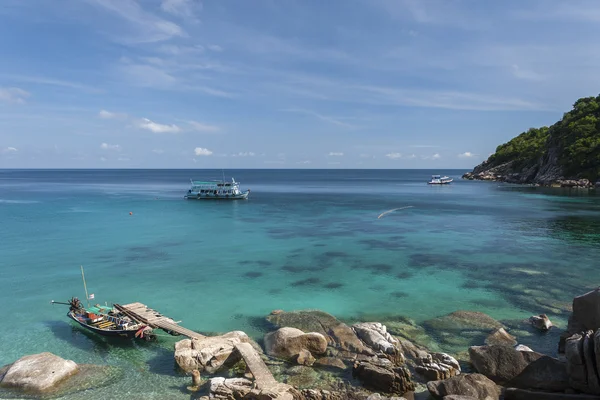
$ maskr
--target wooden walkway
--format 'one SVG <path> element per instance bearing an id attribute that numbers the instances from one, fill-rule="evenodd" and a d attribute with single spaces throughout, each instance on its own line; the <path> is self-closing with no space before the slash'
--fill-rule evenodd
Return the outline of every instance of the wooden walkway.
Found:
<path id="1" fill-rule="evenodd" d="M 248 343 L 231 343 L 240 354 L 244 360 L 255 381 L 256 388 L 262 391 L 269 392 L 276 396 L 274 399 L 287 400 L 292 400 L 293 396 L 288 391 L 291 387 L 286 384 L 280 383 L 275 379 L 260 356 L 252 346 Z M 179 334 L 194 339 L 202 339 L 207 337 L 189 329 L 182 327 L 174 320 L 165 316 L 141 303 L 138 302 L 124 305 L 114 304 L 115 308 L 134 319 L 142 322 L 154 329 L 158 328 L 163 330 L 170 334 Z"/>

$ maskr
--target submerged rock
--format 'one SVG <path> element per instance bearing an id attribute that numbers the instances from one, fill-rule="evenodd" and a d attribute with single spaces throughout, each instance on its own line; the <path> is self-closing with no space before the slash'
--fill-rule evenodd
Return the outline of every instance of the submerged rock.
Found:
<path id="1" fill-rule="evenodd" d="M 357 353 L 362 353 L 365 349 L 363 344 L 349 326 L 336 319 L 334 316 L 324 312 L 315 310 L 316 311 L 305 311 L 283 312 L 273 315 L 268 315 L 267 320 L 278 327 L 291 327 L 299 329 L 304 332 L 315 332 L 320 333 L 327 338 L 329 345 L 341 350 Z"/>
<path id="2" fill-rule="evenodd" d="M 305 349 L 301 349 L 299 353 L 296 360 L 298 364 L 302 365 L 311 366 L 315 363 L 315 359 L 311 352 Z"/>
<path id="3" fill-rule="evenodd" d="M 458 352 L 469 346 L 482 344 L 487 336 L 494 330 L 501 328 L 505 328 L 503 324 L 483 313 L 470 311 L 457 311 L 450 314 L 432 319 L 424 322 L 425 328 L 442 343 L 444 348 Z"/>
<path id="4" fill-rule="evenodd" d="M 190 372 L 195 369 L 212 373 L 216 372 L 224 366 L 230 366 L 241 360 L 241 355 L 235 349 L 235 344 L 240 343 L 246 343 L 250 341 L 247 335 L 241 331 L 233 331 L 220 336 L 207 337 L 200 339 L 185 339 L 180 341 L 175 344 L 175 351 L 174 358 L 180 368 L 186 372 Z"/>
<path id="5" fill-rule="evenodd" d="M 485 340 L 485 344 L 490 345 L 501 345 L 514 346 L 517 344 L 516 337 L 510 334 L 503 328 L 498 328 L 491 333 Z"/>
<path id="6" fill-rule="evenodd" d="M 499 400 L 501 391 L 499 387 L 492 381 L 483 375 L 479 374 L 462 374 L 445 380 L 433 381 L 427 383 L 427 388 L 432 396 L 437 400 L 440 400 L 450 395 L 470 396 L 479 400 Z"/>
<path id="7" fill-rule="evenodd" d="M 272 356 L 284 358 L 291 358 L 300 354 L 302 350 L 306 350 L 311 354 L 324 354 L 327 349 L 327 339 L 322 334 L 314 332 L 305 333 L 299 329 L 288 327 L 283 327 L 274 332 L 266 334 L 264 338 L 266 353 Z"/>
<path id="8" fill-rule="evenodd" d="M 542 331 L 546 331 L 550 329 L 553 325 L 552 323 L 546 314 L 541 314 L 537 316 L 531 316 L 529 320 L 532 325 L 533 326 L 537 329 L 541 330 Z"/>
<path id="9" fill-rule="evenodd" d="M 55 389 L 61 383 L 78 372 L 78 365 L 74 362 L 70 360 L 65 360 L 60 357 L 48 352 L 26 356 L 21 358 L 8 367 L 4 373 L 0 382 L 0 387 L 16 389 L 20 391 L 39 394 L 45 393 Z"/>

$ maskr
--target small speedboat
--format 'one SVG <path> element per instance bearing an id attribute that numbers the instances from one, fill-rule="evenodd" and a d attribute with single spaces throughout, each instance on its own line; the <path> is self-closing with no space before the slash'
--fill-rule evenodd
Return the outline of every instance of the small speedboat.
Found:
<path id="1" fill-rule="evenodd" d="M 447 177 L 449 176 L 432 175 L 432 177 L 428 184 L 436 184 L 434 185 L 448 184 L 452 182 L 453 180 L 454 179 Z"/>

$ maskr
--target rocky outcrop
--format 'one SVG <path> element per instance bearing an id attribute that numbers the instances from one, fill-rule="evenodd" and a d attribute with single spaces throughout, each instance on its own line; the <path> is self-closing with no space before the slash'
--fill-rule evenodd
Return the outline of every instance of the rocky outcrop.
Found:
<path id="1" fill-rule="evenodd" d="M 485 344 L 490 345 L 500 345 L 513 346 L 517 345 L 516 337 L 511 335 L 503 328 L 498 328 L 491 333 L 485 340 Z"/>
<path id="2" fill-rule="evenodd" d="M 283 327 L 274 332 L 266 334 L 264 338 L 266 353 L 274 357 L 287 358 L 291 358 L 300 354 L 303 350 L 307 350 L 310 354 L 315 355 L 324 354 L 327 349 L 327 340 L 322 334 L 315 332 L 305 333 L 299 329 L 290 327 Z"/>
<path id="3" fill-rule="evenodd" d="M 469 396 L 479 400 L 499 400 L 501 391 L 499 387 L 492 381 L 483 375 L 479 374 L 462 374 L 445 380 L 433 381 L 427 383 L 427 388 L 432 396 L 437 400 L 445 399 L 445 396 L 456 395 Z"/>
<path id="4" fill-rule="evenodd" d="M 591 330 L 595 331 L 600 328 L 600 287 L 594 290 L 577 297 L 573 298 L 573 312 L 569 318 L 567 330 L 561 334 L 559 345 L 559 353 L 565 353 L 565 340 L 572 335 Z"/>
<path id="5" fill-rule="evenodd" d="M 253 387 L 252 381 L 244 378 L 231 378 L 227 379 L 223 377 L 210 378 L 209 385 L 209 391 L 210 393 L 209 398 L 216 399 L 224 399 L 228 400 L 232 399 L 243 398 L 249 394 Z"/>
<path id="6" fill-rule="evenodd" d="M 581 334 L 576 334 L 570 337 L 566 341 L 565 355 L 567 360 L 567 370 L 569 375 L 570 383 L 572 387 L 585 393 L 600 395 L 600 376 L 598 368 L 600 364 L 600 329 L 595 332 L 590 330 Z"/>
<path id="7" fill-rule="evenodd" d="M 353 368 L 352 374 L 354 378 L 358 379 L 367 388 L 380 392 L 399 394 L 401 395 L 408 392 L 414 391 L 415 387 L 411 380 L 411 375 L 407 368 L 403 367 L 394 367 L 389 363 L 383 363 L 378 365 L 368 362 L 356 362 Z"/>
<path id="8" fill-rule="evenodd" d="M 207 337 L 200 339 L 187 339 L 179 341 L 175 345 L 175 361 L 182 370 L 186 372 L 190 372 L 196 369 L 202 372 L 214 373 L 225 366 L 230 366 L 241 360 L 239 352 L 235 351 L 234 347 L 236 343 L 246 343 L 250 341 L 247 335 L 241 331 L 233 331 L 220 336 Z"/>
<path id="9" fill-rule="evenodd" d="M 496 346 L 474 346 L 469 349 L 469 354 L 471 362 L 477 371 L 499 384 L 524 389 L 534 389 L 554 391 L 563 391 L 569 387 L 566 364 L 556 359 L 532 351 L 519 351 L 509 346 L 494 345 Z"/>
<path id="10" fill-rule="evenodd" d="M 333 316 L 323 311 L 305 311 L 281 312 L 268 316 L 267 320 L 278 327 L 291 327 L 299 329 L 304 332 L 315 332 L 320 333 L 326 337 L 330 346 L 343 351 L 347 351 L 360 354 L 367 350 L 367 353 L 372 354 L 359 339 L 351 328 L 347 325 L 338 320 Z"/>
<path id="11" fill-rule="evenodd" d="M 371 348 L 376 351 L 380 351 L 384 353 L 392 355 L 398 353 L 398 340 L 388 333 L 385 326 L 377 322 L 368 322 L 366 323 L 362 323 L 354 324 L 352 327 L 357 336 Z"/>
<path id="12" fill-rule="evenodd" d="M 59 385 L 72 376 L 78 373 L 78 365 L 74 362 L 69 360 L 65 360 L 60 357 L 48 352 L 26 356 L 21 358 L 8 367 L 4 373 L 0 375 L 1 379 L 0 383 L 0 387 L 14 389 L 28 393 L 39 394 L 43 394 L 57 389 Z"/>
<path id="13" fill-rule="evenodd" d="M 426 381 L 433 381 L 446 379 L 460 374 L 461 370 L 460 365 L 456 359 L 449 355 L 444 353 L 431 353 L 422 358 L 417 360 L 416 363 L 415 372 L 423 376 Z"/>
<path id="14" fill-rule="evenodd" d="M 548 331 L 553 325 L 552 323 L 546 314 L 541 314 L 537 316 L 531 316 L 529 320 L 529 321 L 532 325 L 534 327 L 539 330 L 544 331 Z"/>

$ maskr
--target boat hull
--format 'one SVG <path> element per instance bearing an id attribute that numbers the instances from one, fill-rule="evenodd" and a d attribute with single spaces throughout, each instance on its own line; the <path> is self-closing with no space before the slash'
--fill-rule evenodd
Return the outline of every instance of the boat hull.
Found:
<path id="1" fill-rule="evenodd" d="M 190 200 L 246 200 L 249 195 L 249 191 L 236 195 L 220 195 L 208 194 L 210 195 L 202 194 L 186 194 L 183 198 Z"/>
<path id="2" fill-rule="evenodd" d="M 451 179 L 450 181 L 438 182 L 428 182 L 428 184 L 433 185 L 440 185 L 449 184 L 453 181 Z"/>
<path id="3" fill-rule="evenodd" d="M 130 338 L 134 338 L 137 331 L 133 329 L 127 330 L 112 330 L 100 329 L 89 325 L 81 321 L 71 312 L 66 315 L 76 322 L 85 329 L 103 336 L 112 337 Z"/>

